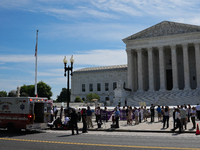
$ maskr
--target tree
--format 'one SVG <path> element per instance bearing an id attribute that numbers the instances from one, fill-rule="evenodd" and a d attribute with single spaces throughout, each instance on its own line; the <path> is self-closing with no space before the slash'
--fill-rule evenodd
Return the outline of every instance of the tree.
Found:
<path id="1" fill-rule="evenodd" d="M 38 96 L 41 97 L 47 97 L 49 100 L 52 95 L 51 88 L 51 87 L 45 83 L 41 81 L 37 84 L 37 88 Z"/>
<path id="2" fill-rule="evenodd" d="M 0 97 L 7 97 L 7 92 L 5 91 L 0 91 Z"/>
<path id="3" fill-rule="evenodd" d="M 23 85 L 22 87 L 21 85 L 20 92 L 20 96 L 23 97 L 29 97 L 27 96 L 31 97 L 35 97 L 35 92 L 34 94 L 35 88 L 35 86 L 33 85 Z"/>
<path id="4" fill-rule="evenodd" d="M 66 88 L 62 88 L 62 92 L 61 90 L 60 95 L 57 96 L 57 102 L 67 102 L 67 89 Z M 69 93 L 71 96 L 71 89 L 69 89 Z M 70 101 L 70 100 L 69 99 L 69 101 Z"/>
<path id="5" fill-rule="evenodd" d="M 52 95 L 51 88 L 51 87 L 42 81 L 41 81 L 37 83 L 37 92 L 39 97 L 47 97 L 49 100 Z M 25 97 L 29 96 L 31 97 L 35 97 L 35 85 L 23 85 L 22 87 L 21 85 L 20 92 L 21 97 Z"/>
<path id="6" fill-rule="evenodd" d="M 13 90 L 8 93 L 8 97 L 17 97 L 17 95 L 16 90 Z"/>
<path id="7" fill-rule="evenodd" d="M 98 99 L 99 101 L 100 97 L 100 96 L 95 93 L 91 93 L 86 96 L 86 101 L 90 102 L 94 99 Z"/>
<path id="8" fill-rule="evenodd" d="M 79 102 L 83 103 L 84 101 L 78 96 L 77 95 L 74 101 L 75 102 Z"/>

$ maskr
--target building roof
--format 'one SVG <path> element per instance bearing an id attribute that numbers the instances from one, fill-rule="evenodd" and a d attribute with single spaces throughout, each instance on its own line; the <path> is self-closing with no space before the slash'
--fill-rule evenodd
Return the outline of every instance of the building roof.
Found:
<path id="1" fill-rule="evenodd" d="M 124 41 L 125 43 L 130 40 L 135 40 L 143 38 L 149 38 L 163 36 L 179 34 L 184 34 L 189 33 L 200 32 L 200 26 L 194 25 L 192 25 L 180 23 L 168 21 L 164 21 L 162 22 L 157 24 L 141 31 L 132 35 L 128 37 L 123 39 L 123 43 Z"/>
<path id="2" fill-rule="evenodd" d="M 127 69 L 127 65 L 126 64 L 124 65 L 119 65 L 107 66 L 93 67 L 80 69 L 73 72 L 74 73 L 88 72 L 92 72 L 105 71 L 110 71 L 119 70 L 123 69 L 121 70 Z"/>

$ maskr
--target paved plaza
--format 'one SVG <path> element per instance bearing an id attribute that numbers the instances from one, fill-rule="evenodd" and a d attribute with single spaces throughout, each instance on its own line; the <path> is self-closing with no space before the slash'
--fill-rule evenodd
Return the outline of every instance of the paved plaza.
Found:
<path id="1" fill-rule="evenodd" d="M 108 122 L 102 121 L 103 125 L 102 123 L 101 128 L 98 128 L 97 124 L 95 121 L 95 119 L 93 119 L 93 128 L 89 128 L 88 131 L 107 131 L 124 132 L 158 132 L 165 133 L 169 133 L 173 132 L 171 130 L 173 127 L 173 119 L 174 118 L 170 117 L 169 122 L 169 128 L 164 128 L 163 130 L 163 124 L 162 122 L 158 122 L 158 120 L 159 119 L 155 118 L 155 122 L 151 123 L 149 117 L 147 122 L 142 121 L 139 125 L 135 125 L 135 121 L 133 121 L 133 125 L 127 125 L 127 121 L 121 120 L 119 122 L 119 128 L 111 128 L 112 120 L 111 122 L 111 118 Z M 183 133 L 196 133 L 196 129 L 193 130 L 192 128 L 193 126 L 191 120 L 187 124 L 187 130 L 183 130 Z M 78 126 L 79 130 L 81 130 L 83 126 L 83 124 L 82 122 L 78 122 Z M 198 123 L 199 125 L 200 121 L 198 120 L 196 120 L 196 124 Z M 178 128 L 175 132 L 175 133 L 178 132 Z"/>

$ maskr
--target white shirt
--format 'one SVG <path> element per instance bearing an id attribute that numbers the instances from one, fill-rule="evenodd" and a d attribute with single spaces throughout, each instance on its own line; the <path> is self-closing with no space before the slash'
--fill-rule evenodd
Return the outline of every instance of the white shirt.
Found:
<path id="1" fill-rule="evenodd" d="M 200 110 L 200 105 L 197 105 L 196 108 L 196 110 Z"/>
<path id="2" fill-rule="evenodd" d="M 191 117 L 195 117 L 196 115 L 196 110 L 193 110 L 191 111 L 192 115 Z M 194 116 L 193 114 L 194 112 Z"/>
<path id="3" fill-rule="evenodd" d="M 139 116 L 139 113 L 137 109 L 135 111 L 135 116 Z"/>
<path id="4" fill-rule="evenodd" d="M 51 115 L 53 115 L 53 110 L 51 108 Z"/>
<path id="5" fill-rule="evenodd" d="M 64 124 L 66 125 L 70 119 L 67 117 L 65 117 L 65 121 Z"/>
<path id="6" fill-rule="evenodd" d="M 54 113 L 57 109 L 57 107 L 54 107 Z"/>
<path id="7" fill-rule="evenodd" d="M 176 118 L 181 119 L 180 114 L 181 113 L 176 112 L 175 115 L 175 119 L 178 119 Z"/>

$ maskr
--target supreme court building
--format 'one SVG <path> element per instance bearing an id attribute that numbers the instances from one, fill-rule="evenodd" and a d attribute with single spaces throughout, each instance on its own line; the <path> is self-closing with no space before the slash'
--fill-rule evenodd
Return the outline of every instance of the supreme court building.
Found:
<path id="1" fill-rule="evenodd" d="M 167 90 L 174 90 L 191 89 L 195 89 L 200 87 L 200 52 L 199 46 L 200 42 L 200 26 L 197 26 L 165 21 L 162 22 L 144 30 L 138 33 L 123 39 L 123 42 L 126 43 L 126 49 L 128 60 L 128 82 L 128 87 L 135 91 L 145 91 L 152 90 L 150 91 Z"/>
<path id="2" fill-rule="evenodd" d="M 157 98 L 156 102 L 162 105 L 166 105 L 189 104 L 195 104 L 200 101 L 200 31 L 200 26 L 179 23 L 167 21 L 164 21 L 155 25 L 130 36 L 122 40 L 126 44 L 127 62 L 127 69 L 126 88 L 132 90 L 126 96 L 122 98 L 123 100 L 127 99 L 129 104 L 136 105 L 140 102 L 146 102 L 148 105 L 156 100 Z"/>

